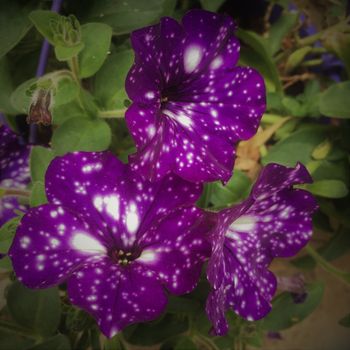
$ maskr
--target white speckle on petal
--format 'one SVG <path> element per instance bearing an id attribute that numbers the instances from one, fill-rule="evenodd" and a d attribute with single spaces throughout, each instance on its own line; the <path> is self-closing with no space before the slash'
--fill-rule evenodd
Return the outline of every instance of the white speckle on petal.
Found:
<path id="1" fill-rule="evenodd" d="M 104 202 L 106 206 L 106 210 L 109 215 L 116 220 L 119 220 L 119 197 L 115 195 L 111 195 L 111 196 L 104 197 Z"/>
<path id="2" fill-rule="evenodd" d="M 126 216 L 126 223 L 127 229 L 129 233 L 134 233 L 137 231 L 139 224 L 139 217 L 137 212 L 137 208 L 135 204 L 136 203 L 131 202 L 127 211 Z"/>
<path id="3" fill-rule="evenodd" d="M 197 67 L 201 60 L 203 55 L 202 49 L 200 46 L 194 45 L 190 45 L 192 46 L 187 47 L 184 54 L 184 67 L 186 72 L 189 73 L 193 72 Z"/>
<path id="4" fill-rule="evenodd" d="M 254 229 L 256 222 L 256 218 L 252 216 L 244 215 L 234 221 L 230 226 L 230 231 L 246 232 L 250 233 L 249 232 Z"/>
<path id="5" fill-rule="evenodd" d="M 144 250 L 137 260 L 137 261 L 144 262 L 152 262 L 156 261 L 157 255 L 156 257 L 156 253 L 152 250 L 149 249 L 147 250 L 148 249 Z"/>
<path id="6" fill-rule="evenodd" d="M 146 98 L 149 99 L 153 99 L 155 96 L 154 92 L 150 91 L 148 91 L 145 95 Z"/>
<path id="7" fill-rule="evenodd" d="M 71 241 L 72 248 L 83 252 L 94 254 L 98 253 L 101 254 L 105 254 L 106 252 L 106 248 L 97 240 L 86 233 L 82 232 L 76 232 Z"/>
<path id="8" fill-rule="evenodd" d="M 115 195 L 101 196 L 100 195 L 95 197 L 94 196 L 93 203 L 96 209 L 100 212 L 102 212 L 104 208 L 108 215 L 112 217 L 113 219 L 118 220 L 119 220 L 120 215 L 119 210 L 119 196 Z"/>
<path id="9" fill-rule="evenodd" d="M 96 209 L 101 212 L 103 209 L 103 197 L 99 196 L 97 196 L 93 199 L 93 203 Z"/>
<path id="10" fill-rule="evenodd" d="M 191 128 L 192 124 L 192 122 L 191 118 L 190 118 L 184 114 L 183 113 L 177 114 L 174 113 L 169 110 L 163 110 L 163 113 L 174 120 L 175 120 L 187 128 Z"/>
<path id="11" fill-rule="evenodd" d="M 211 69 L 216 69 L 220 67 L 223 63 L 223 60 L 221 56 L 216 57 L 211 63 L 210 66 Z"/>
<path id="12" fill-rule="evenodd" d="M 154 126 L 152 125 L 150 125 L 147 129 L 147 133 L 150 138 L 152 138 L 155 134 L 156 131 Z"/>

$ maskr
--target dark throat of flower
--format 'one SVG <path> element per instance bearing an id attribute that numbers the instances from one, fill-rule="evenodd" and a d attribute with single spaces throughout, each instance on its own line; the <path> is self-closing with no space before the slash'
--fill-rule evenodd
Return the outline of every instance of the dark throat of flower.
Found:
<path id="1" fill-rule="evenodd" d="M 121 250 L 122 249 L 114 249 L 109 252 L 109 255 L 113 262 L 118 264 L 122 266 L 126 266 L 133 262 L 139 255 L 134 252 Z"/>

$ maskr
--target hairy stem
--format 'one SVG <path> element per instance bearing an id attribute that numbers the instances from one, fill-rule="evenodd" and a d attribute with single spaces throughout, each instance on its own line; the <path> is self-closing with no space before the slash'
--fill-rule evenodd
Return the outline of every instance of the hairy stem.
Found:
<path id="1" fill-rule="evenodd" d="M 73 56 L 68 62 L 68 64 L 74 78 L 80 87 L 81 84 L 79 76 L 79 65 L 77 56 Z"/>

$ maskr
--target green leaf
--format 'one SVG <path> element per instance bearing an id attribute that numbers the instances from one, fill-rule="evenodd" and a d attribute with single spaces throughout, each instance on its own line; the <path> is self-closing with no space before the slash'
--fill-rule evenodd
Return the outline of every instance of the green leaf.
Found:
<path id="1" fill-rule="evenodd" d="M 3 253 L 7 253 L 11 245 L 16 232 L 17 227 L 21 219 L 21 216 L 18 216 L 11 219 L 2 225 L 0 229 L 0 252 Z M 12 265 L 10 261 L 5 261 L 4 262 L 5 258 L 1 259 L 0 258 L 0 262 L 3 263 L 0 267 L 7 269 L 10 269 Z"/>
<path id="2" fill-rule="evenodd" d="M 224 4 L 225 0 L 200 0 L 200 1 L 202 8 L 208 11 L 216 12 L 220 7 Z"/>
<path id="3" fill-rule="evenodd" d="M 316 146 L 326 139 L 326 130 L 321 126 L 304 127 L 306 128 L 297 131 L 277 143 L 269 149 L 269 153 L 262 159 L 263 164 L 265 165 L 272 162 L 281 164 L 287 166 L 294 166 L 298 161 L 307 164 L 312 160 L 311 155 Z"/>
<path id="4" fill-rule="evenodd" d="M 118 154 L 118 158 L 124 163 L 128 163 L 128 159 L 129 155 L 130 155 L 136 152 L 136 147 L 134 146 L 131 147 L 126 149 Z"/>
<path id="5" fill-rule="evenodd" d="M 47 198 L 46 196 L 44 183 L 40 181 L 36 181 L 35 183 L 34 181 L 32 188 L 31 187 L 30 206 L 33 207 L 34 207 L 47 203 Z"/>
<path id="6" fill-rule="evenodd" d="M 104 345 L 103 350 L 126 350 L 126 349 L 123 343 L 120 338 L 120 335 L 118 334 L 116 335 L 110 339 L 106 338 L 104 341 Z"/>
<path id="7" fill-rule="evenodd" d="M 171 296 L 168 303 L 167 308 L 167 312 L 175 314 L 191 314 L 195 315 L 201 310 L 201 306 L 199 302 L 196 300 L 183 297 Z"/>
<path id="8" fill-rule="evenodd" d="M 248 196 L 251 184 L 250 179 L 241 171 L 235 169 L 233 176 L 225 186 L 220 182 L 216 182 L 212 184 L 212 191 L 210 201 L 214 206 L 220 208 L 228 206 L 244 199 Z"/>
<path id="9" fill-rule="evenodd" d="M 93 75 L 100 69 L 104 62 L 108 54 L 110 46 L 112 35 L 112 28 L 108 25 L 101 23 L 87 23 L 81 27 L 82 35 L 82 40 L 85 45 L 83 50 L 79 54 L 79 74 L 81 78 L 85 78 L 89 77 Z"/>
<path id="10" fill-rule="evenodd" d="M 341 319 L 340 319 L 338 323 L 342 326 L 349 328 L 350 328 L 350 314 L 347 315 Z"/>
<path id="11" fill-rule="evenodd" d="M 55 34 L 52 27 L 52 23 L 54 22 L 58 22 L 59 21 L 61 16 L 54 12 L 46 10 L 35 10 L 30 13 L 29 18 L 33 23 L 38 31 L 53 45 L 55 45 L 56 44 L 54 34 Z"/>
<path id="12" fill-rule="evenodd" d="M 83 49 L 84 47 L 84 43 L 77 43 L 76 45 L 68 46 L 57 44 L 56 44 L 54 48 L 56 57 L 58 61 L 67 61 L 78 55 Z"/>
<path id="13" fill-rule="evenodd" d="M 106 110 L 111 110 L 125 107 L 124 106 L 124 101 L 128 98 L 124 86 L 125 79 L 134 59 L 133 50 L 124 50 L 109 56 L 104 64 L 96 74 L 94 88 L 94 94 L 101 107 Z"/>
<path id="14" fill-rule="evenodd" d="M 320 105 L 320 111 L 323 115 L 331 117 L 344 118 L 350 118 L 350 81 L 345 81 L 347 82 L 338 83 L 331 86 L 321 94 Z"/>
<path id="15" fill-rule="evenodd" d="M 15 281 L 8 289 L 7 298 L 7 305 L 11 315 L 18 324 L 28 329 L 32 330 L 34 334 L 45 336 L 51 335 L 56 331 L 60 321 L 61 309 L 59 296 L 57 288 L 53 288 L 41 290 L 35 290 L 29 289 L 20 283 Z"/>
<path id="16" fill-rule="evenodd" d="M 18 225 L 21 219 L 21 216 L 17 216 L 4 223 L 0 228 L 0 241 L 3 241 L 12 240 L 14 236 Z"/>
<path id="17" fill-rule="evenodd" d="M 40 343 L 32 347 L 28 348 L 28 350 L 49 350 L 47 349 L 54 350 L 70 350 L 71 346 L 69 340 L 65 335 L 59 334 L 51 338 L 47 339 Z"/>
<path id="18" fill-rule="evenodd" d="M 282 86 L 279 78 L 279 74 L 276 66 L 274 62 L 266 40 L 261 36 L 251 31 L 239 29 L 236 32 L 238 37 L 246 43 L 256 53 L 257 57 L 254 61 L 252 61 L 253 57 L 251 53 L 244 50 L 242 50 L 240 61 L 247 65 L 251 65 L 259 70 L 263 74 L 265 78 L 272 82 L 274 84 L 274 88 L 278 91 L 282 91 Z"/>
<path id="19" fill-rule="evenodd" d="M 198 312 L 197 318 L 196 316 L 194 323 L 195 330 L 205 335 L 207 335 L 212 327 L 212 325 L 204 311 L 203 311 L 199 313 Z"/>
<path id="20" fill-rule="evenodd" d="M 209 207 L 211 202 L 212 192 L 214 184 L 215 183 L 205 183 L 203 187 L 203 190 L 201 195 L 197 202 L 197 206 L 204 209 Z"/>
<path id="21" fill-rule="evenodd" d="M 62 155 L 68 152 L 79 151 L 102 151 L 107 149 L 111 141 L 111 131 L 107 123 L 102 120 L 92 120 L 76 118 L 70 118 L 60 125 L 53 135 L 52 140 L 52 146 L 56 155 Z"/>
<path id="22" fill-rule="evenodd" d="M 261 321 L 263 328 L 272 331 L 278 331 L 286 329 L 303 320 L 314 311 L 321 301 L 324 293 L 324 287 L 322 283 L 318 282 L 307 287 L 307 297 L 304 303 L 295 303 L 290 293 L 286 292 L 282 293 L 275 298 L 272 304 L 272 311 Z"/>
<path id="23" fill-rule="evenodd" d="M 12 105 L 10 101 L 10 97 L 14 89 L 14 86 L 12 80 L 8 58 L 6 56 L 1 58 L 0 59 L 0 112 L 7 114 L 16 114 L 16 109 Z"/>
<path id="24" fill-rule="evenodd" d="M 49 148 L 44 147 L 40 146 L 34 146 L 31 151 L 30 158 L 30 166 L 31 178 L 33 182 L 39 181 L 44 182 L 45 180 L 45 174 L 48 166 L 54 157 L 54 155 L 53 151 Z"/>
<path id="25" fill-rule="evenodd" d="M 327 158 L 320 161 L 314 161 L 316 164 L 316 169 L 312 169 L 312 162 L 307 164 L 308 169 L 312 172 L 312 176 L 314 181 L 325 180 L 338 180 L 342 182 L 347 185 L 349 184 L 349 178 L 348 163 L 347 159 L 343 159 L 335 161 L 331 161 L 327 160 L 333 155 L 330 153 Z"/>
<path id="26" fill-rule="evenodd" d="M 2 57 L 19 43 L 20 40 L 24 37 L 31 27 L 32 25 L 28 19 L 28 14 L 31 9 L 32 4 L 29 5 L 21 4 L 14 0 L 2 0 L 0 3 L 0 58 Z"/>
<path id="27" fill-rule="evenodd" d="M 79 87 L 73 79 L 66 77 L 63 78 L 58 80 L 57 86 L 55 90 L 54 99 L 54 105 L 57 107 L 68 103 L 72 101 L 78 97 L 79 91 Z"/>
<path id="28" fill-rule="evenodd" d="M 79 100 L 86 113 L 93 119 L 97 117 L 96 116 L 98 113 L 98 107 L 94 96 L 88 91 L 84 89 L 80 90 Z"/>
<path id="29" fill-rule="evenodd" d="M 266 94 L 267 110 L 268 111 L 273 112 L 277 112 L 283 114 L 285 114 L 285 108 L 282 103 L 282 100 L 284 96 L 283 93 L 279 92 L 269 92 Z"/>
<path id="30" fill-rule="evenodd" d="M 94 22 L 102 22 L 110 25 L 113 29 L 113 34 L 116 35 L 126 34 L 136 29 L 152 24 L 157 23 L 162 16 L 169 16 L 173 13 L 176 4 L 176 0 L 130 0 L 126 1 L 112 0 L 100 0 L 92 2 L 90 6 L 87 6 L 84 2 L 85 21 Z"/>
<path id="31" fill-rule="evenodd" d="M 54 125 L 60 125 L 66 121 L 67 120 L 73 118 L 89 118 L 89 116 L 82 107 L 77 98 L 74 100 L 65 104 L 59 105 L 58 106 L 54 104 L 53 108 L 52 109 L 52 121 Z"/>
<path id="32" fill-rule="evenodd" d="M 331 180 L 323 180 L 315 181 L 314 183 L 305 185 L 304 186 L 307 190 L 316 195 L 328 198 L 340 198 L 345 197 L 348 193 L 348 189 L 346 185 L 342 181 L 338 180 L 334 180 L 330 179 Z"/>
<path id="33" fill-rule="evenodd" d="M 290 72 L 300 65 L 303 61 L 305 57 L 312 49 L 312 47 L 308 46 L 300 48 L 299 48 L 290 55 L 288 57 L 285 68 L 286 72 Z"/>
<path id="34" fill-rule="evenodd" d="M 29 89 L 37 79 L 33 78 L 26 81 L 19 85 L 11 95 L 10 98 L 11 104 L 18 114 L 27 114 L 29 110 L 29 108 L 31 101 L 31 97 L 29 93 L 28 92 Z"/>
<path id="35" fill-rule="evenodd" d="M 124 332 L 126 339 L 129 343 L 136 345 L 149 346 L 165 341 L 165 340 L 180 334 L 184 332 L 188 329 L 188 324 L 187 320 L 181 320 L 177 317 L 173 315 L 167 314 L 163 317 L 155 321 L 146 323 L 141 323 L 137 325 L 130 335 Z"/>
<path id="36" fill-rule="evenodd" d="M 174 348 L 174 350 L 196 350 L 197 348 L 195 344 L 189 336 L 181 336 L 179 340 L 176 344 Z"/>
<path id="37" fill-rule="evenodd" d="M 14 335 L 13 332 L 7 332 L 4 330 L 0 330 L 0 348 L 4 350 L 26 350 L 36 342 L 32 339 L 25 338 L 18 336 Z"/>
<path id="38" fill-rule="evenodd" d="M 300 119 L 294 118 L 293 118 L 284 123 L 284 125 L 278 129 L 275 133 L 274 137 L 276 140 L 280 140 L 284 139 L 288 137 L 293 133 L 300 122 Z"/>
<path id="39" fill-rule="evenodd" d="M 271 27 L 269 32 L 268 41 L 268 45 L 270 49 L 271 54 L 274 55 L 280 49 L 282 41 L 285 38 L 295 25 L 298 18 L 299 14 L 295 12 L 288 12 L 290 13 L 285 13 L 281 15 L 278 19 Z"/>
<path id="40" fill-rule="evenodd" d="M 287 114 L 298 117 L 302 117 L 305 116 L 305 111 L 303 108 L 302 104 L 295 98 L 289 96 L 285 96 L 287 97 L 282 98 L 282 104 L 285 108 L 287 112 Z"/>

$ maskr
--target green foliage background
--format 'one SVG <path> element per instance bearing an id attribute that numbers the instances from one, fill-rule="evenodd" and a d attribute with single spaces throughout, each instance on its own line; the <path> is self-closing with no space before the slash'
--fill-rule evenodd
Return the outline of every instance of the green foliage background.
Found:
<path id="1" fill-rule="evenodd" d="M 200 7 L 213 11 L 228 12 L 237 20 L 240 27 L 237 34 L 242 44 L 240 65 L 253 66 L 263 74 L 267 88 L 267 108 L 258 133 L 254 138 L 238 145 L 238 156 L 234 175 L 225 188 L 220 182 L 207 185 L 199 202 L 200 206 L 217 210 L 245 199 L 260 167 L 272 161 L 293 167 L 298 160 L 305 164 L 314 178 L 314 183 L 305 187 L 317 197 L 320 208 L 314 219 L 314 240 L 299 257 L 288 262 L 302 271 L 314 269 L 317 264 L 349 286 L 350 274 L 332 266 L 332 260 L 349 253 L 350 241 L 349 175 L 350 125 L 350 26 L 345 18 L 347 1 L 324 1 L 322 6 L 311 1 L 299 1 L 296 10 L 290 10 L 288 1 L 269 1 L 261 12 L 246 20 L 229 0 L 146 0 L 107 0 L 65 1 L 60 15 L 50 12 L 50 1 L 2 0 L 0 4 L 0 109 L 13 129 L 22 131 L 37 89 L 50 93 L 51 105 L 43 111 L 52 117 L 52 126 L 39 126 L 37 141 L 42 144 L 33 147 L 30 161 L 31 177 L 29 205 L 36 206 L 46 202 L 44 176 L 47 166 L 54 157 L 72 151 L 98 151 L 110 149 L 124 161 L 135 149 L 123 118 L 128 102 L 123 82 L 134 59 L 128 36 L 132 30 L 157 22 L 163 16 L 181 17 L 189 8 Z M 6 302 L 0 313 L 0 349 L 106 349 L 132 349 L 134 345 L 149 346 L 157 345 L 162 349 L 244 349 L 248 346 L 260 347 L 267 332 L 284 330 L 301 321 L 314 311 L 322 300 L 324 289 L 323 281 L 307 281 L 307 297 L 304 303 L 295 304 L 289 292 L 280 293 L 273 302 L 273 311 L 262 321 L 251 323 L 229 314 L 231 332 L 225 337 L 214 337 L 209 334 L 210 326 L 203 310 L 208 289 L 205 278 L 192 294 L 182 297 L 171 297 L 167 312 L 159 319 L 153 322 L 131 326 L 111 340 L 104 338 L 89 315 L 68 303 L 64 287 L 37 291 L 29 290 L 15 280 L 9 258 L 0 260 L 2 281 L 11 281 L 6 290 Z M 34 78 L 43 38 L 47 39 L 53 47 L 44 77 Z M 21 215 L 0 228 L 0 247 L 3 252 L 9 247 Z M 306 14 L 308 22 L 317 28 L 316 34 L 300 37 L 301 13 Z M 343 66 L 332 76 L 326 66 L 325 54 L 333 55 Z M 281 16 L 271 24 L 268 15 L 276 3 L 282 8 Z M 350 327 L 349 310 L 344 310 L 344 318 L 338 322 L 345 327 Z M 49 142 L 50 148 L 42 147 Z"/>

